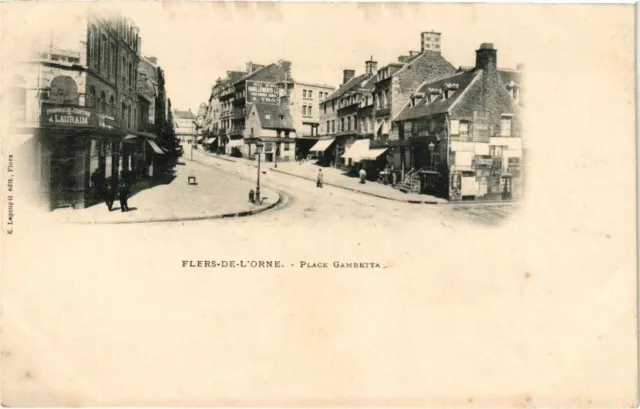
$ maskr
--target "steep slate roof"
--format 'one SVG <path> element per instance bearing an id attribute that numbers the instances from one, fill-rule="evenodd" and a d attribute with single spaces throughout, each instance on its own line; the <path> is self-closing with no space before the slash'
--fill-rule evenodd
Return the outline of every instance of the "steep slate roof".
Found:
<path id="1" fill-rule="evenodd" d="M 362 88 L 368 90 L 372 90 L 375 88 L 376 76 L 372 74 L 371 78 L 362 85 Z"/>
<path id="2" fill-rule="evenodd" d="M 445 84 L 457 84 L 458 88 L 450 98 L 443 100 L 442 94 L 434 102 L 428 103 L 427 95 L 424 95 L 422 100 L 413 108 L 409 105 L 396 117 L 395 121 L 400 121 L 428 116 L 447 112 L 452 105 L 461 97 L 464 91 L 473 83 L 474 79 L 479 78 L 483 75 L 483 70 L 471 70 L 459 72 L 449 77 L 421 85 L 415 94 L 424 94 L 426 93 L 429 88 L 442 89 Z"/>
<path id="3" fill-rule="evenodd" d="M 280 105 L 263 104 L 259 103 L 254 103 L 258 113 L 261 125 L 263 129 L 273 129 L 296 130 L 293 126 L 293 121 L 290 113 L 285 111 Z M 279 118 L 283 114 L 284 119 Z"/>
<path id="4" fill-rule="evenodd" d="M 350 80 L 345 84 L 339 87 L 336 91 L 329 95 L 324 102 L 330 101 L 338 98 L 355 88 L 363 82 L 367 78 L 367 74 L 362 74 L 355 77 Z"/>
<path id="5" fill-rule="evenodd" d="M 174 119 L 196 119 L 196 116 L 189 110 L 185 111 L 181 111 L 176 109 L 175 111 L 174 109 Z"/>

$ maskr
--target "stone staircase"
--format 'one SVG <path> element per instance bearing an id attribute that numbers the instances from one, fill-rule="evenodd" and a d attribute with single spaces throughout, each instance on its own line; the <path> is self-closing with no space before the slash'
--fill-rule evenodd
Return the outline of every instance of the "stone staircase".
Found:
<path id="1" fill-rule="evenodd" d="M 417 169 L 414 168 L 407 172 L 401 183 L 396 186 L 398 190 L 402 191 L 404 193 L 415 193 L 419 194 L 421 186 L 420 185 L 420 176 Z"/>

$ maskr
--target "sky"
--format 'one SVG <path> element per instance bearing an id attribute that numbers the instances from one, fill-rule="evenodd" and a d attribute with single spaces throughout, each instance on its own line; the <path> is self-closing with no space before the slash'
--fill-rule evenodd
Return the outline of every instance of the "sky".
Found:
<path id="1" fill-rule="evenodd" d="M 247 61 L 268 64 L 283 59 L 292 61 L 292 76 L 299 81 L 337 86 L 342 82 L 342 69 L 355 69 L 358 75 L 364 72 L 365 61 L 372 55 L 380 67 L 397 61 L 397 57 L 411 50 L 420 51 L 420 32 L 434 30 L 442 33 L 442 54 L 455 66 L 475 64 L 475 49 L 483 42 L 493 42 L 498 51 L 498 66 L 510 68 L 524 61 L 527 51 L 518 47 L 519 36 L 511 22 L 496 23 L 490 6 L 399 3 L 393 4 L 359 3 L 166 3 L 123 8 L 124 12 L 132 18 L 140 28 L 142 39 L 142 54 L 157 56 L 159 65 L 165 70 L 168 94 L 175 108 L 197 110 L 200 103 L 208 100 L 212 84 L 229 70 L 244 70 Z"/>
<path id="2" fill-rule="evenodd" d="M 207 101 L 213 84 L 229 70 L 244 70 L 248 60 L 260 64 L 268 64 L 284 59 L 292 62 L 292 76 L 299 81 L 340 86 L 343 69 L 355 69 L 357 74 L 363 73 L 366 60 L 373 56 L 379 67 L 397 61 L 398 56 L 420 50 L 420 32 L 434 30 L 442 33 L 442 55 L 455 66 L 474 65 L 475 51 L 483 42 L 491 42 L 498 50 L 498 66 L 508 68 L 524 63 L 534 47 L 543 47 L 553 40 L 533 22 L 549 19 L 549 14 L 534 16 L 543 10 L 519 5 L 495 4 L 360 3 L 196 2 L 117 2 L 93 7 L 117 8 L 139 26 L 142 39 L 142 55 L 158 57 L 158 63 L 165 71 L 167 93 L 174 108 L 196 112 L 200 103 Z M 12 12 L 3 19 L 6 24 L 5 32 L 11 32 L 20 48 L 19 31 L 28 32 L 33 27 L 42 27 L 43 21 L 54 22 L 71 32 L 82 9 L 90 6 L 78 3 L 21 4 L 3 8 Z"/>

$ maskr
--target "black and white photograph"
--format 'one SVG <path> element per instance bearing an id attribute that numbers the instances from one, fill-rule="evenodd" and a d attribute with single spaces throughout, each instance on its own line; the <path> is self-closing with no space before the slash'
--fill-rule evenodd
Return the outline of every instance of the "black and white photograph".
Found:
<path id="1" fill-rule="evenodd" d="M 0 4 L 3 243 L 2 306 L 2 403 L 8 407 L 151 406 L 237 406 L 630 407 L 637 404 L 635 89 L 635 8 L 630 5 L 597 5 L 363 2 L 93 2 L 21 2 Z"/>

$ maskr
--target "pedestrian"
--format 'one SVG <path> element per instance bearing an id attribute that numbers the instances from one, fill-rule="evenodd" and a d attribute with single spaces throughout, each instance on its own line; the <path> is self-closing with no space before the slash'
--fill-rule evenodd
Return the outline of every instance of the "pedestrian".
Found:
<path id="1" fill-rule="evenodd" d="M 365 184 L 366 176 L 366 172 L 364 168 L 365 167 L 361 167 L 361 168 L 359 172 L 360 182 L 361 184 Z"/>
<path id="2" fill-rule="evenodd" d="M 322 188 L 323 186 L 323 176 L 322 169 L 319 169 L 318 175 L 317 178 L 317 186 L 318 188 Z"/>
<path id="3" fill-rule="evenodd" d="M 129 211 L 128 203 L 127 202 L 129 194 L 129 184 L 126 179 L 127 178 L 122 177 L 121 180 L 119 192 L 119 197 L 121 209 L 122 213 L 123 212 Z"/>
<path id="4" fill-rule="evenodd" d="M 104 188 L 105 196 L 105 202 L 110 212 L 111 210 L 112 212 L 112 208 L 115 197 L 115 196 L 112 184 L 111 186 L 111 181 L 107 181 L 105 184 L 105 190 Z"/>

